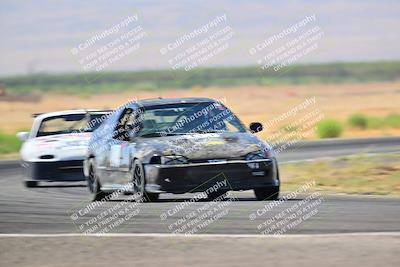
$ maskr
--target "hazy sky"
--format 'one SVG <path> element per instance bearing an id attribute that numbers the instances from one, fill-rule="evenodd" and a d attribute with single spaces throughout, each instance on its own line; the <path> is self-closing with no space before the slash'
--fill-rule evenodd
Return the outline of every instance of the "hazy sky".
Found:
<path id="1" fill-rule="evenodd" d="M 213 0 L 193 1 L 163 1 L 159 0 L 149 1 L 128 1 L 38 0 L 34 1 L 0 0 L 0 28 L 2 35 L 0 46 L 0 76 L 36 72 L 81 72 L 82 67 L 71 53 L 71 49 L 98 33 L 107 29 L 133 14 L 137 14 L 139 19 L 136 23 L 142 26 L 147 35 L 143 40 L 137 53 L 131 54 L 109 67 L 109 70 L 130 70 L 164 68 L 168 68 L 168 59 L 160 54 L 160 49 L 186 33 L 198 28 L 214 18 L 226 14 L 227 19 L 226 24 L 234 30 L 235 36 L 231 39 L 229 49 L 208 61 L 206 65 L 221 66 L 231 66 L 256 64 L 256 59 L 249 54 L 249 49 L 270 36 L 279 32 L 310 15 L 316 14 L 316 24 L 325 32 L 317 50 L 301 58 L 298 62 L 364 61 L 377 60 L 400 60 L 400 1 L 381 0 L 371 1 L 366 0 L 352 1 L 347 0 L 273 1 L 217 1 Z"/>

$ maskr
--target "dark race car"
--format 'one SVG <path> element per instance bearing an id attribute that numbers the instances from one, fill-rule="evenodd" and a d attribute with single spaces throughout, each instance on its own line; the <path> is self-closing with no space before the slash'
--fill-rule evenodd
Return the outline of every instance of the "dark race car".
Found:
<path id="1" fill-rule="evenodd" d="M 221 103 L 207 98 L 182 98 L 178 99 L 150 99 L 129 103 L 118 109 L 94 132 L 89 143 L 88 155 L 84 163 L 84 172 L 94 200 L 100 200 L 116 190 L 141 195 L 145 201 L 156 201 L 161 193 L 182 193 L 205 192 L 212 199 L 232 190 L 253 190 L 258 200 L 277 199 L 280 185 L 277 161 L 271 147 L 252 134 L 262 130 L 261 123 L 251 123 L 248 131 L 237 117 Z"/>

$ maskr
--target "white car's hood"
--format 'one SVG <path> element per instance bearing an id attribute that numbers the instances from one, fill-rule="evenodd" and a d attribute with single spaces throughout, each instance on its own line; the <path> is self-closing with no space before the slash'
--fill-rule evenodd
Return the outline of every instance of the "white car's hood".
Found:
<path id="1" fill-rule="evenodd" d="M 64 134 L 47 136 L 32 138 L 26 141 L 23 145 L 20 152 L 22 160 L 27 161 L 49 161 L 72 160 L 79 160 L 84 159 L 86 154 L 91 133 L 73 133 L 71 134 Z M 40 158 L 44 156 L 46 158 Z M 51 154 L 53 158 L 50 157 Z"/>

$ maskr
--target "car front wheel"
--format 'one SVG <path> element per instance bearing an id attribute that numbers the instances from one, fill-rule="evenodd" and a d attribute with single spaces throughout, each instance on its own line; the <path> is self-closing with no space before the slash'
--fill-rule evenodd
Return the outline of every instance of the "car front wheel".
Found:
<path id="1" fill-rule="evenodd" d="M 27 180 L 29 181 L 25 181 L 25 186 L 28 188 L 33 188 L 38 186 L 38 181 L 37 181 Z"/>
<path id="2" fill-rule="evenodd" d="M 209 193 L 207 194 L 208 200 L 212 201 L 213 200 L 219 199 L 221 200 L 225 199 L 225 194 L 229 191 L 225 190 L 217 190 L 219 191 L 215 191 L 211 193 Z"/>
<path id="3" fill-rule="evenodd" d="M 268 200 L 277 200 L 279 196 L 279 186 L 275 187 L 269 188 L 260 188 L 254 189 L 255 197 L 256 195 L 257 200 L 261 201 Z"/>
<path id="4" fill-rule="evenodd" d="M 145 187 L 146 182 L 145 177 L 144 169 L 143 166 L 139 160 L 135 160 L 132 167 L 133 177 L 132 181 L 133 187 L 133 193 L 138 196 L 136 199 L 138 201 L 149 202 L 153 202 L 157 201 L 159 197 L 159 193 L 152 193 L 146 192 Z"/>

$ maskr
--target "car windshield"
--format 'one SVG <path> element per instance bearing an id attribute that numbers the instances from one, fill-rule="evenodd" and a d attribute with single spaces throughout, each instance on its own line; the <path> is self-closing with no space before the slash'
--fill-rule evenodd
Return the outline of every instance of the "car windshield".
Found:
<path id="1" fill-rule="evenodd" d="M 91 132 L 98 128 L 102 121 L 106 119 L 107 114 L 103 113 L 94 113 L 88 114 L 83 113 L 79 114 L 71 114 L 55 116 L 44 118 L 41 123 L 37 133 L 37 137 L 44 136 L 60 134 L 76 133 Z"/>
<path id="2" fill-rule="evenodd" d="M 140 115 L 140 129 L 138 133 L 139 136 L 148 137 L 168 135 L 174 135 L 190 133 L 207 133 L 230 132 L 246 132 L 245 127 L 231 111 L 219 103 L 215 102 L 210 102 L 208 103 L 188 103 L 150 107 L 146 107 Z"/>

